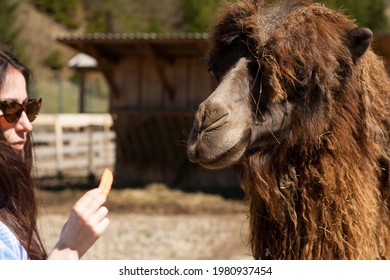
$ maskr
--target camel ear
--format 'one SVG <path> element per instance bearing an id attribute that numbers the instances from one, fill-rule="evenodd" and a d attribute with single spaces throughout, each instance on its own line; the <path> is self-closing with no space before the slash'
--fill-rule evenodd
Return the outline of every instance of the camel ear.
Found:
<path id="1" fill-rule="evenodd" d="M 373 37 L 373 34 L 371 30 L 367 28 L 356 28 L 348 32 L 349 47 L 352 57 L 354 63 L 364 54 L 370 45 L 371 42 Z"/>

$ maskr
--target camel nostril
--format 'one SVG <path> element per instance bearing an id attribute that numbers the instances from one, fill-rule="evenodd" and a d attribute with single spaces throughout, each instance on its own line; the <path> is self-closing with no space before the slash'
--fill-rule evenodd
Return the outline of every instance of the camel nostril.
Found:
<path id="1" fill-rule="evenodd" d="M 224 107 L 219 104 L 212 103 L 214 104 L 209 104 L 205 108 L 203 116 L 203 120 L 200 127 L 201 130 L 211 130 L 216 128 L 224 124 L 229 114 L 228 110 Z"/>
<path id="2" fill-rule="evenodd" d="M 203 131 L 210 131 L 219 127 L 225 124 L 226 120 L 228 116 L 228 112 L 220 117 L 216 116 L 216 118 L 214 118 L 210 125 L 204 127 Z"/>
<path id="3" fill-rule="evenodd" d="M 199 134 L 201 128 L 205 117 L 204 118 L 205 112 L 205 107 L 204 103 L 201 103 L 199 106 L 194 118 L 193 127 L 194 130 L 198 131 Z"/>

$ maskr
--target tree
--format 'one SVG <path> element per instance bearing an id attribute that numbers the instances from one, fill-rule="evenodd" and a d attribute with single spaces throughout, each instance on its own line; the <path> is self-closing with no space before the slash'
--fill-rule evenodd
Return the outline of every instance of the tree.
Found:
<path id="1" fill-rule="evenodd" d="M 351 18 L 356 19 L 356 23 L 360 26 L 367 27 L 375 31 L 379 31 L 384 30 L 388 28 L 388 20 L 385 14 L 386 6 L 385 0 L 326 0 L 320 1 L 324 3 L 329 7 L 337 10 L 341 10 L 351 17 Z"/>
<path id="2" fill-rule="evenodd" d="M 50 52 L 46 58 L 45 57 L 44 64 L 47 66 L 51 69 L 54 70 L 59 70 L 63 68 L 64 66 L 64 64 L 62 60 L 61 53 L 59 50 L 53 50 L 55 51 Z"/>
<path id="3" fill-rule="evenodd" d="M 79 19 L 77 15 L 78 10 L 80 6 L 79 0 L 32 0 L 32 2 L 36 8 L 45 13 L 52 16 L 54 20 L 70 29 L 77 29 L 80 25 Z"/>
<path id="4" fill-rule="evenodd" d="M 216 13 L 220 5 L 222 4 L 223 0 L 181 0 L 182 8 L 184 12 L 183 20 L 184 24 L 184 28 L 186 32 L 207 32 L 209 28 L 216 19 Z"/>
<path id="5" fill-rule="evenodd" d="M 115 31 L 113 27 L 113 21 L 114 17 L 113 15 L 113 11 L 109 6 L 105 6 L 99 7 L 101 6 L 95 6 L 91 11 L 87 13 L 87 32 L 92 33 L 111 33 Z"/>
<path id="6" fill-rule="evenodd" d="M 18 6 L 18 2 L 13 0 L 2 0 L 2 6 L 0 10 L 0 42 L 10 48 L 14 51 L 18 53 L 18 57 L 22 51 L 20 46 L 17 44 L 16 40 L 21 30 L 14 24 L 15 20 L 15 12 Z"/>

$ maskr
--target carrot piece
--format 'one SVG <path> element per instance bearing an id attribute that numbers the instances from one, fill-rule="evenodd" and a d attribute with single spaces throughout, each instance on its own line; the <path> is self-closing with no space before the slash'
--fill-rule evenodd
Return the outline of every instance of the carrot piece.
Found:
<path id="1" fill-rule="evenodd" d="M 99 188 L 102 190 L 103 194 L 108 195 L 111 189 L 112 184 L 113 180 L 113 176 L 112 172 L 108 169 L 105 169 L 102 175 L 99 186 L 98 188 Z"/>

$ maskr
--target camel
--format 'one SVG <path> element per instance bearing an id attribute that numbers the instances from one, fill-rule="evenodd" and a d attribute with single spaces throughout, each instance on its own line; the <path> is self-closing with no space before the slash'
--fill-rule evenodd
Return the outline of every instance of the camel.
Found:
<path id="1" fill-rule="evenodd" d="M 341 12 L 332 10 L 319 3 L 299 0 L 275 4 L 246 0 L 226 5 L 211 33 L 210 48 L 207 59 L 210 72 L 215 76 L 218 86 L 198 107 L 187 145 L 187 155 L 190 160 L 208 169 L 236 168 L 247 206 L 250 231 L 249 242 L 254 259 L 390 259 L 390 81 L 381 59 L 373 51 L 371 45 L 373 34 L 369 29 L 360 27 Z"/>

